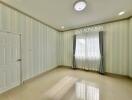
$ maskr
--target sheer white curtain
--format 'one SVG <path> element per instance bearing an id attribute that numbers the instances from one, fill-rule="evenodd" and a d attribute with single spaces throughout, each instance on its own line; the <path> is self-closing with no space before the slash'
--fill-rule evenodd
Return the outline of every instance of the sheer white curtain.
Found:
<path id="1" fill-rule="evenodd" d="M 76 46 L 75 53 L 76 67 L 79 68 L 90 70 L 93 70 L 98 71 L 99 69 L 101 57 L 99 45 L 99 32 L 96 32 L 92 33 L 87 33 L 76 35 Z"/>

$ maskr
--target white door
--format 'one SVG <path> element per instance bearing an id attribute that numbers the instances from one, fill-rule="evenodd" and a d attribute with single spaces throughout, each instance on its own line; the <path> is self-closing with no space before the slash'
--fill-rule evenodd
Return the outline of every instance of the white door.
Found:
<path id="1" fill-rule="evenodd" d="M 20 84 L 20 60 L 19 62 L 20 56 L 20 35 L 9 33 L 4 32 L 0 32 L 0 93 L 4 92 L 14 87 L 15 87 Z"/>

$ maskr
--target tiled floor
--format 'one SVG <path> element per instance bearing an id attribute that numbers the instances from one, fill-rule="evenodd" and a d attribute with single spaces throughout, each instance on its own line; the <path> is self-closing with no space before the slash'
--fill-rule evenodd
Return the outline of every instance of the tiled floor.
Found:
<path id="1" fill-rule="evenodd" d="M 115 78 L 107 76 L 103 76 L 96 73 L 89 72 L 64 68 L 58 68 L 44 75 L 34 79 L 27 82 L 22 86 L 20 86 L 16 88 L 1 95 L 0 96 L 0 100 L 132 100 L 132 80 L 123 78 Z"/>

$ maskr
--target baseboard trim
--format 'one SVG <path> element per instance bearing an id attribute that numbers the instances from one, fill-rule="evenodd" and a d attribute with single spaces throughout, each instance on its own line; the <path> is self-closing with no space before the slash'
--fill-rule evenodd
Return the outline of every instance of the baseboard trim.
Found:
<path id="1" fill-rule="evenodd" d="M 132 79 L 132 77 L 131 77 L 127 75 L 123 75 L 112 73 L 106 72 L 102 75 L 106 75 L 112 77 L 116 78 L 114 77 L 119 78 L 124 78 L 127 79 L 125 78 Z M 88 70 L 76 68 L 75 70 L 82 70 L 88 72 L 92 72 L 100 74 L 98 73 L 100 72 L 96 71 Z M 65 67 L 63 68 L 73 69 L 72 66 L 60 65 L 58 66 L 61 67 Z"/>
<path id="2" fill-rule="evenodd" d="M 57 66 L 53 68 L 48 70 L 48 71 L 43 72 L 37 75 L 23 81 L 23 84 L 29 82 L 33 81 L 38 78 L 41 77 L 46 74 L 54 70 L 60 66 Z"/>
<path id="3" fill-rule="evenodd" d="M 5 89 L 1 91 L 0 90 L 0 95 L 1 95 L 7 92 L 11 91 L 11 90 L 23 85 L 25 83 L 33 81 L 38 78 L 41 77 L 46 74 L 54 70 L 58 67 L 60 66 L 57 66 L 53 68 L 48 70 L 49 71 L 43 72 L 35 76 L 23 81 L 23 83 L 18 83 L 14 84 L 10 87 L 8 87 Z"/>
<path id="4" fill-rule="evenodd" d="M 106 75 L 111 77 L 124 78 L 132 79 L 132 78 L 126 75 L 122 75 L 113 73 L 105 72 Z"/>
<path id="5" fill-rule="evenodd" d="M 12 90 L 12 89 L 16 89 L 15 88 L 20 86 L 20 82 L 16 82 L 18 83 L 15 83 L 10 86 L 6 88 L 1 91 L 0 90 L 0 95 Z"/>
<path id="6" fill-rule="evenodd" d="M 56 69 L 56 68 L 63 67 L 68 69 L 72 69 L 73 70 L 72 66 L 58 65 L 60 66 L 57 66 L 45 72 L 42 72 L 42 73 L 35 76 L 31 78 L 24 81 L 23 84 L 18 83 L 20 84 L 16 84 L 10 88 L 4 90 L 0 92 L 0 94 L 4 94 L 6 92 L 12 91 L 11 90 L 16 88 L 24 84 L 25 83 L 33 81 L 38 78 L 41 77 L 46 74 Z M 119 78 L 125 78 L 126 79 L 127 78 L 132 80 L 132 77 L 130 77 L 126 75 L 121 75 L 107 72 L 105 72 L 105 75 L 112 77 L 116 78 L 114 77 Z M 81 69 L 78 68 L 74 70 L 82 70 L 88 72 L 100 73 L 98 71 L 94 71 Z"/>

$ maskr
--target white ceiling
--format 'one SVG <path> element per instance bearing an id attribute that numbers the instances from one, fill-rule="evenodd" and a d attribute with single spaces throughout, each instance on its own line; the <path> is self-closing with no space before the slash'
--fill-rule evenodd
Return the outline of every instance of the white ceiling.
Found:
<path id="1" fill-rule="evenodd" d="M 132 0 L 86 0 L 88 5 L 88 7 L 82 12 L 77 12 L 73 10 L 73 5 L 76 0 L 2 0 L 2 1 L 7 3 L 12 6 L 38 19 L 55 28 L 59 30 L 66 30 L 71 29 L 78 28 L 84 26 L 90 25 L 111 21 L 128 17 L 132 15 Z M 126 13 L 122 16 L 118 16 L 118 13 L 121 11 L 125 11 Z M 63 29 L 61 29 L 61 26 L 65 26 L 65 28 Z"/>

